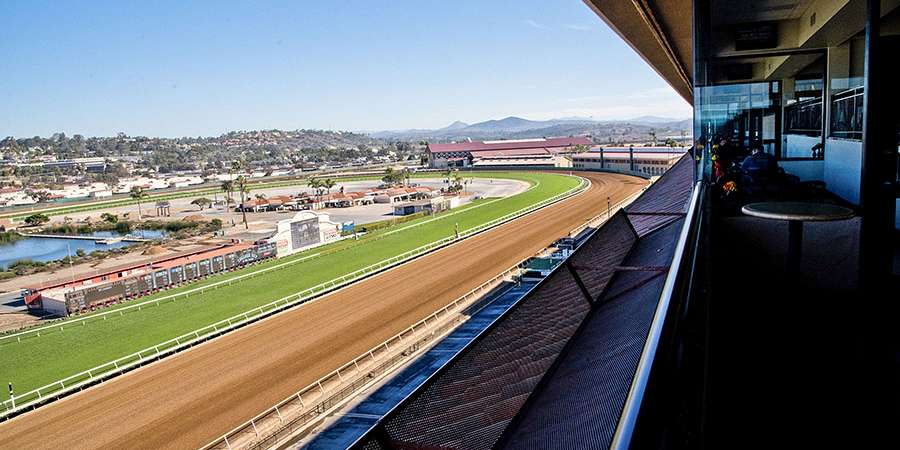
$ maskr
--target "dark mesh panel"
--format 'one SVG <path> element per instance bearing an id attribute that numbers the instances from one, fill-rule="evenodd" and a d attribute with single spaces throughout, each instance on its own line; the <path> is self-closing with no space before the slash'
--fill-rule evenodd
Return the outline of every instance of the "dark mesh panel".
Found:
<path id="1" fill-rule="evenodd" d="M 587 312 L 588 306 L 572 277 L 567 271 L 559 270 L 552 275 L 539 290 L 527 298 L 502 321 L 426 388 L 422 394 L 411 400 L 401 412 L 386 424 L 387 433 L 397 445 L 449 449 L 489 449 L 518 410 L 539 379 L 547 369 Z"/>
<path id="2" fill-rule="evenodd" d="M 370 439 L 362 448 L 364 450 L 388 450 L 383 446 L 378 442 L 378 441 L 374 439 Z"/>
<path id="3" fill-rule="evenodd" d="M 584 284 L 593 299 L 599 297 L 612 276 L 616 268 L 621 262 L 637 238 L 629 223 L 628 218 L 621 214 L 617 214 L 610 219 L 598 233 L 603 235 L 592 238 L 585 242 L 579 252 L 572 256 L 570 262 L 572 267 Z"/>
<path id="4" fill-rule="evenodd" d="M 638 212 L 656 212 L 679 213 L 685 212 L 693 185 L 694 161 L 689 154 L 686 154 L 651 186 L 636 200 L 625 209 L 627 213 Z M 629 219 L 640 237 L 678 218 L 670 215 L 646 215 L 629 214 Z"/>
<path id="5" fill-rule="evenodd" d="M 534 393 L 528 406 L 521 410 L 515 426 L 509 429 L 503 449 L 528 450 L 583 448 L 608 448 L 617 425 L 667 274 L 659 271 L 622 271 L 614 276 L 603 296 L 600 307 L 587 318 L 582 329 L 572 340 L 565 354 L 561 356 L 553 372 L 547 374 L 547 380 L 540 391 Z M 683 220 L 676 221 L 641 239 L 624 261 L 624 265 L 643 266 L 667 266 L 670 262 L 674 251 L 675 241 Z"/>

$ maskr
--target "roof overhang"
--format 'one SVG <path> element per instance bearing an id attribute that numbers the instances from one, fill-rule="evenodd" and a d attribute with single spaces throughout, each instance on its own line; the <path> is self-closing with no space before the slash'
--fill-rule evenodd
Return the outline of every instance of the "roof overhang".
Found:
<path id="1" fill-rule="evenodd" d="M 582 0 L 634 49 L 661 76 L 686 100 L 692 103 L 693 37 L 693 6 L 691 0 Z"/>

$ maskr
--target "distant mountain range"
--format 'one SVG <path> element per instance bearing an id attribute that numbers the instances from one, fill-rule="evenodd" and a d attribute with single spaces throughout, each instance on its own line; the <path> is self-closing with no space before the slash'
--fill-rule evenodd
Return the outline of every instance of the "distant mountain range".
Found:
<path id="1" fill-rule="evenodd" d="M 683 131 L 690 135 L 691 119 L 675 119 L 652 116 L 645 116 L 624 120 L 595 121 L 590 119 L 576 117 L 538 121 L 513 116 L 505 118 L 469 124 L 459 121 L 438 129 L 418 129 L 383 131 L 368 133 L 375 138 L 389 140 L 425 140 L 437 142 L 471 139 L 475 140 L 494 139 L 512 139 L 591 134 L 597 142 L 627 141 L 635 139 L 644 139 L 654 133 L 659 138 L 666 136 L 678 136 Z"/>

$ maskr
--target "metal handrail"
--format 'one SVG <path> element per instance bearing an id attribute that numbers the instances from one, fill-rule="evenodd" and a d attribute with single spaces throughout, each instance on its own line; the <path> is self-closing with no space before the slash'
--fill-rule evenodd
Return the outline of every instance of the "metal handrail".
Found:
<path id="1" fill-rule="evenodd" d="M 365 360 L 375 351 L 381 348 L 427 323 L 471 296 L 484 292 L 485 288 L 508 276 L 523 267 L 531 257 L 524 259 L 503 272 L 468 292 L 442 308 L 401 332 L 369 350 L 337 369 L 313 382 L 296 393 L 289 396 L 280 402 L 233 429 L 200 449 L 207 450 L 224 445 L 231 449 L 229 437 L 233 439 L 252 426 L 256 431 L 255 423 L 266 417 L 275 414 L 281 415 L 278 409 L 307 393 L 319 389 L 328 380 L 333 378 L 342 371 L 356 366 L 358 362 Z M 596 221 L 608 219 L 611 212 L 605 212 L 591 218 L 571 231 L 569 235 L 577 234 L 574 230 L 584 230 Z M 639 191 L 611 205 L 611 211 L 616 211 L 625 207 L 644 191 Z M 337 401 L 350 396 L 355 391 L 347 392 L 341 388 L 335 396 L 342 395 Z M 298 420 L 308 423 L 316 418 L 318 414 L 308 417 L 305 412 Z M 327 399 L 328 402 L 335 402 L 333 396 Z M 291 425 L 296 427 L 296 422 L 292 420 Z"/>
<path id="2" fill-rule="evenodd" d="M 267 304 L 257 307 L 131 354 L 12 397 L 0 403 L 3 409 L 0 413 L 0 420 L 34 406 L 57 398 L 154 360 L 158 360 L 209 339 L 294 306 L 312 301 L 330 292 L 373 274 L 397 265 L 476 234 L 582 192 L 590 186 L 590 182 L 579 176 L 581 182 L 577 187 L 514 212 L 459 233 L 427 244 L 334 279 L 281 298 Z M 21 403 L 22 398 L 27 399 L 25 403 Z"/>
<path id="3" fill-rule="evenodd" d="M 319 389 L 326 381 L 355 366 L 360 362 L 370 358 L 373 353 L 383 348 L 388 348 L 389 344 L 404 337 L 409 333 L 428 325 L 440 316 L 445 314 L 470 298 L 482 293 L 489 287 L 519 270 L 524 266 L 531 257 L 522 260 L 504 271 L 481 284 L 407 328 L 361 354 L 328 374 L 321 377 L 295 393 L 290 395 L 280 402 L 255 416 L 251 419 L 233 429 L 201 448 L 201 450 L 209 449 L 226 442 L 228 437 L 236 434 L 252 425 L 257 421 L 278 412 L 278 408 L 298 398 L 302 398 L 303 394 Z"/>
<path id="4" fill-rule="evenodd" d="M 678 239 L 674 253 L 672 263 L 668 272 L 640 358 L 610 447 L 611 450 L 627 450 L 630 446 L 640 410 L 650 375 L 662 334 L 666 317 L 674 292 L 695 218 L 698 213 L 700 196 L 702 188 L 701 182 L 697 182 L 694 186 L 685 220 Z"/>

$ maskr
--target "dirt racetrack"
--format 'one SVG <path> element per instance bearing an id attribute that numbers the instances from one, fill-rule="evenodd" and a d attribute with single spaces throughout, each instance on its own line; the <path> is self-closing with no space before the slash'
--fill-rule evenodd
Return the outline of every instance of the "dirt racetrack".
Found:
<path id="1" fill-rule="evenodd" d="M 582 194 L 345 288 L 320 300 L 277 315 L 158 362 L 139 369 L 0 424 L 0 449 L 148 448 L 197 449 L 441 307 L 524 258 L 534 254 L 585 221 L 605 211 L 607 196 L 615 203 L 647 184 L 638 178 L 614 174 L 581 173 L 592 181 L 592 187 Z"/>

